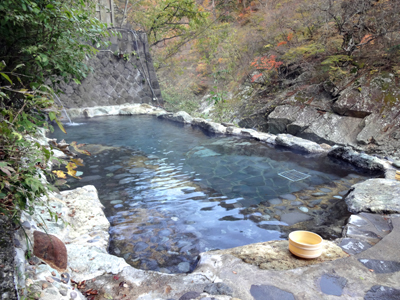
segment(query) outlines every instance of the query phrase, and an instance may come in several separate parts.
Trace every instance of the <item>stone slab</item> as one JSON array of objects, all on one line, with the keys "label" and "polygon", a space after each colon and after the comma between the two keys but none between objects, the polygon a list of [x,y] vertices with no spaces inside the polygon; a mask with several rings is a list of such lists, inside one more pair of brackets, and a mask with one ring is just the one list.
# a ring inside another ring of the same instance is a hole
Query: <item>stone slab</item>
[{"label": "stone slab", "polygon": [[398,181],[387,179],[370,179],[363,182],[353,185],[350,193],[346,196],[345,201],[350,212],[355,213],[365,212],[384,213],[400,213],[400,181]]},{"label": "stone slab", "polygon": [[279,241],[272,241],[247,245],[230,249],[219,250],[212,253],[222,255],[227,254],[232,255],[242,260],[246,263],[257,266],[261,269],[266,270],[288,270],[306,266],[319,264],[323,262],[337,259],[347,257],[348,255],[334,243],[329,241],[323,241],[323,250],[322,255],[318,258],[310,260],[304,259],[300,259],[291,254],[288,249],[288,240],[281,240]]}]

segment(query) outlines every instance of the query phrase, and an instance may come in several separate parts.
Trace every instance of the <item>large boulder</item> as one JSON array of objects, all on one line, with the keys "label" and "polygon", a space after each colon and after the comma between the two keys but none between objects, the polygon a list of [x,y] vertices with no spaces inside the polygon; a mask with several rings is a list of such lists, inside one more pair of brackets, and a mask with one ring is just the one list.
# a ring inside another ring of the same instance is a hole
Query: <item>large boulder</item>
[{"label": "large boulder", "polygon": [[359,168],[372,172],[376,172],[383,173],[385,170],[385,164],[382,160],[364,153],[360,153],[353,150],[351,147],[335,146],[330,149],[328,156],[343,160]]},{"label": "large boulder", "polygon": [[60,272],[65,272],[67,267],[68,258],[67,254],[67,250],[63,242],[58,238],[56,236],[38,231],[34,231],[34,245],[33,254],[45,262],[53,268]]},{"label": "large boulder", "polygon": [[270,114],[268,120],[269,127],[269,132],[276,134],[281,133],[287,133],[314,141],[318,143],[339,144],[339,145],[352,144],[356,145],[357,136],[362,129],[363,119],[351,117],[346,117],[326,112],[311,106],[296,106],[287,104],[279,106]]},{"label": "large boulder", "polygon": [[352,191],[344,198],[350,212],[355,213],[365,212],[382,213],[400,213],[400,182],[395,180],[383,179],[369,179],[369,180],[353,185]]}]

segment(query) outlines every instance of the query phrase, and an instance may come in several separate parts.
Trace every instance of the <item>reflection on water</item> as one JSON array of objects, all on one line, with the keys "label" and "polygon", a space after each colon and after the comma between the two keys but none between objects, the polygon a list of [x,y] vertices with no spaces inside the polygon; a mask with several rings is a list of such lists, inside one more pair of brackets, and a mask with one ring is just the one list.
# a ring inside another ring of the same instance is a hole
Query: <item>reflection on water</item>
[{"label": "reflection on water", "polygon": [[[206,250],[227,248],[285,237],[288,230],[310,228],[321,230],[320,234],[335,237],[335,230],[329,229],[331,224],[346,216],[341,198],[349,187],[362,178],[360,174],[327,158],[309,157],[283,149],[278,149],[256,141],[229,137],[210,137],[199,129],[146,116],[134,117],[108,117],[86,121],[86,125],[68,128],[67,140],[82,143],[104,145],[87,147],[94,155],[84,158],[85,166],[78,169],[83,172],[82,180],[68,179],[71,188],[88,184],[94,184],[99,192],[99,197],[106,208],[105,212],[111,224],[111,237],[110,252],[123,257],[132,265],[140,268],[176,273],[189,272],[195,267],[197,254]],[[293,182],[277,174],[292,169],[310,175],[307,179]],[[67,137],[57,131],[53,136],[61,139]]]}]

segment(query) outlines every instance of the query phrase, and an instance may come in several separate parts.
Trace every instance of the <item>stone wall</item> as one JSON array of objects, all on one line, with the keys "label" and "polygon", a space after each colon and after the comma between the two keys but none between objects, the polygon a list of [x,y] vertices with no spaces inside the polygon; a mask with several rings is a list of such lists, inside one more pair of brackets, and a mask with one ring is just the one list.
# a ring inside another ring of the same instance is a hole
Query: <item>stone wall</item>
[{"label": "stone wall", "polygon": [[149,51],[147,36],[145,33],[136,33],[128,29],[120,28],[113,29],[121,34],[119,37],[115,36],[110,37],[111,44],[108,48],[100,50],[96,57],[90,59],[86,62],[93,70],[79,85],[73,81],[68,84],[61,84],[60,89],[64,92],[59,96],[63,104],[66,108],[89,107],[101,105],[116,105],[126,103],[148,103],[154,105],[162,105],[163,102],[158,82]]}]

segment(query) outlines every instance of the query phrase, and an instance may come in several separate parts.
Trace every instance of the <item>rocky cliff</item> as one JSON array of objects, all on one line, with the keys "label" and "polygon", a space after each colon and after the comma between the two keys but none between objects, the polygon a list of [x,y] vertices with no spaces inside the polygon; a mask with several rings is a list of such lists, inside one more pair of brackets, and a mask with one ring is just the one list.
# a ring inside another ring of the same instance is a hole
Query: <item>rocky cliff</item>
[{"label": "rocky cliff", "polygon": [[324,83],[315,83],[315,74],[303,73],[296,78],[284,81],[278,92],[273,95],[265,93],[251,98],[241,108],[239,125],[243,127],[254,127],[259,130],[274,133],[287,133],[321,143],[344,145],[349,145],[357,149],[371,153],[389,154],[396,157],[400,156],[400,99],[399,78],[389,73],[383,73],[376,75],[367,74],[349,77],[335,85]]}]

